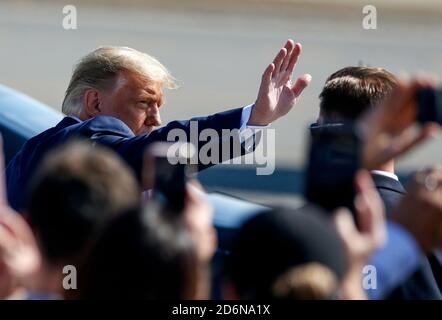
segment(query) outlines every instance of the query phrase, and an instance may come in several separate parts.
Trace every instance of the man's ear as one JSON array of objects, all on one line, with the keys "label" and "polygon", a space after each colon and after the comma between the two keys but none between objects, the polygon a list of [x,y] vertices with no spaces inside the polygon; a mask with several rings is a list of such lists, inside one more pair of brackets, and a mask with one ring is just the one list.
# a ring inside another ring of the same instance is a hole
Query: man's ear
[{"label": "man's ear", "polygon": [[100,100],[100,94],[97,90],[93,89],[88,89],[85,93],[84,95],[83,102],[85,112],[88,117],[94,117],[98,115],[102,112],[100,105],[101,101]]}]

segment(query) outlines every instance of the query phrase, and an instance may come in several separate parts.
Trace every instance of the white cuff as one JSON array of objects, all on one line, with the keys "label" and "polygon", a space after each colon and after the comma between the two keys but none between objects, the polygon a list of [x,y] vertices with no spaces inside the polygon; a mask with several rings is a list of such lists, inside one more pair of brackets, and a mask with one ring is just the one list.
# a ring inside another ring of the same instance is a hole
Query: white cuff
[{"label": "white cuff", "polygon": [[265,126],[261,126],[247,125],[248,122],[250,118],[252,109],[254,105],[255,104],[251,104],[246,106],[245,106],[242,111],[240,126],[239,130],[241,131],[247,127],[248,128],[254,129],[261,128],[265,128],[269,126],[270,124]]},{"label": "white cuff", "polygon": [[247,152],[252,152],[255,145],[255,135],[263,129],[268,127],[270,125],[263,126],[259,126],[247,125],[250,118],[252,109],[254,105],[254,103],[243,108],[242,113],[240,126],[239,131],[240,138],[240,142],[245,144],[245,148]]}]

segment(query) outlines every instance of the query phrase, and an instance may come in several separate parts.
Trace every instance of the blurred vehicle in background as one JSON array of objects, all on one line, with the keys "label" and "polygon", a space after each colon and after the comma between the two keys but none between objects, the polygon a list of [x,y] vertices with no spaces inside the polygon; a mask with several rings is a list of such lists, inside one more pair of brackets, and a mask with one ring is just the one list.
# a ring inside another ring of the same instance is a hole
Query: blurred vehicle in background
[{"label": "blurred vehicle in background", "polygon": [[0,84],[0,132],[3,137],[4,145],[5,159],[6,165],[15,154],[28,139],[57,124],[62,119],[63,115],[59,112],[48,106],[24,94],[6,86]]}]

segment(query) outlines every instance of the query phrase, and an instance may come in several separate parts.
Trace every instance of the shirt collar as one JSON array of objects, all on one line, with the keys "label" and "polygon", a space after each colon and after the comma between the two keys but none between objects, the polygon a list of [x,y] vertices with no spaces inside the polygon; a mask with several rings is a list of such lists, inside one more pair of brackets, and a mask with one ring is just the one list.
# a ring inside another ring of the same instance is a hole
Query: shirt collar
[{"label": "shirt collar", "polygon": [[393,173],[385,171],[379,170],[372,170],[371,173],[380,175],[388,177],[393,179],[397,181],[399,181],[399,179],[397,175]]}]

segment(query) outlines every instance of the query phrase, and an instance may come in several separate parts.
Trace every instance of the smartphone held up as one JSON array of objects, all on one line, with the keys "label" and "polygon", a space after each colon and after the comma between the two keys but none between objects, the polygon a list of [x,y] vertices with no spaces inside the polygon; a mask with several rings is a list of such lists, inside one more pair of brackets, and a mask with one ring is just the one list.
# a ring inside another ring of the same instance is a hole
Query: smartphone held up
[{"label": "smartphone held up", "polygon": [[305,183],[305,196],[308,201],[322,207],[330,212],[339,207],[346,207],[353,211],[354,207],[354,200],[356,193],[354,186],[354,177],[361,165],[361,139],[355,126],[351,124],[337,123],[331,124],[315,124],[310,127],[311,136],[309,149]]},{"label": "smartphone held up", "polygon": [[417,95],[418,108],[417,113],[417,121],[420,123],[435,122],[442,126],[442,87],[437,89],[424,89],[419,91]]},{"label": "smartphone held up", "polygon": [[150,146],[146,151],[144,159],[144,183],[152,186],[153,199],[170,213],[178,214],[182,212],[185,204],[186,185],[189,180],[196,177],[197,169],[197,165],[190,162],[195,152],[195,148],[191,143],[171,142],[158,142]]}]

